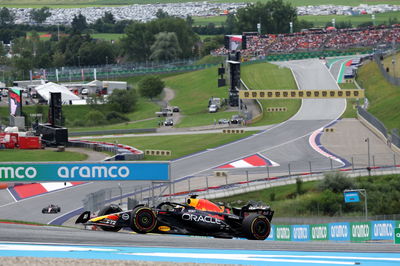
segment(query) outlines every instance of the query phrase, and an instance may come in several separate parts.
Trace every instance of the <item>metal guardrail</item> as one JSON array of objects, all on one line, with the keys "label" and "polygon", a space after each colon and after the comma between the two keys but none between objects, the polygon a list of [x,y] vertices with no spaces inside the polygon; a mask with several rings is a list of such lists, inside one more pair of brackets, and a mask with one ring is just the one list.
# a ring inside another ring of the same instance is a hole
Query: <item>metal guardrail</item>
[{"label": "metal guardrail", "polygon": [[364,109],[362,107],[358,106],[357,111],[360,116],[361,116],[371,124],[378,130],[379,130],[387,140],[388,137],[388,132],[386,128],[382,122],[374,116]]},{"label": "metal guardrail", "polygon": [[[388,66],[385,70],[385,68],[381,60],[380,56],[376,54],[375,56],[374,54],[374,59],[377,64],[379,69],[381,73],[387,81],[393,85],[398,86],[400,86],[400,78],[393,76],[390,74],[390,70],[394,71],[394,68],[389,68]],[[395,63],[393,63],[393,65],[395,68]]]}]

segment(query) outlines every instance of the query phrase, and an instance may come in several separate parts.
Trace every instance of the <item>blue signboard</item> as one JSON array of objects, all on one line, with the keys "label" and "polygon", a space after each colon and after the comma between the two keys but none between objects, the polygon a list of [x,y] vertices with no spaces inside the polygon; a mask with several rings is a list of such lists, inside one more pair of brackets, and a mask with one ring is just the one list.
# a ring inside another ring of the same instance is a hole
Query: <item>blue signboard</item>
[{"label": "blue signboard", "polygon": [[110,180],[123,181],[146,180],[153,181],[169,181],[169,162],[127,162],[73,162],[53,163],[49,162],[43,163],[10,163],[0,164],[0,182],[38,182],[49,181],[54,182],[91,181],[112,181]]},{"label": "blue signboard", "polygon": [[291,234],[292,232],[292,241],[309,241],[310,239],[310,226],[308,225],[294,225],[293,224]]},{"label": "blue signboard", "polygon": [[274,225],[271,225],[271,230],[270,234],[266,240],[275,240],[274,229],[275,231]]},{"label": "blue signboard", "polygon": [[344,198],[346,203],[357,202],[359,202],[360,201],[359,194],[357,191],[350,191],[348,192],[344,192]]},{"label": "blue signboard", "polygon": [[394,234],[395,222],[393,221],[373,221],[371,222],[372,228],[371,227],[372,231],[371,239],[374,240],[393,240],[394,238]]},{"label": "blue signboard", "polygon": [[342,223],[331,223],[328,225],[329,231],[328,236],[329,240],[336,241],[350,241],[350,223],[344,222]]}]

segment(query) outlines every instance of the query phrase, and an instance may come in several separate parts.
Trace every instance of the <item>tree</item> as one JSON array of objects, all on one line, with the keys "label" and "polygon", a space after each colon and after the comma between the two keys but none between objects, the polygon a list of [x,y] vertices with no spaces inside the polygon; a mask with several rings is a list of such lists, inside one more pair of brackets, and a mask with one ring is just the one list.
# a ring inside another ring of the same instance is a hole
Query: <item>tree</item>
[{"label": "tree", "polygon": [[109,106],[111,110],[116,111],[122,113],[128,113],[134,110],[137,100],[137,96],[135,91],[133,90],[125,90],[115,89],[117,90],[113,90],[112,94],[108,97],[108,101],[107,103]]},{"label": "tree", "polygon": [[147,97],[151,99],[161,93],[165,85],[164,83],[159,77],[155,76],[150,76],[143,78],[139,83],[138,88],[139,86],[139,91],[142,96]]},{"label": "tree", "polygon": [[40,24],[46,21],[47,18],[51,16],[51,12],[49,11],[49,7],[43,7],[39,9],[32,9],[30,12],[30,18],[36,22],[36,23]]},{"label": "tree", "polygon": [[155,15],[158,19],[168,18],[169,16],[168,12],[165,11],[165,13],[162,9],[158,9]]},{"label": "tree", "polygon": [[349,189],[354,187],[354,185],[351,179],[347,178],[346,175],[341,172],[337,171],[333,172],[329,172],[324,174],[324,179],[320,181],[319,186],[320,191],[328,190],[332,191],[334,193],[342,193],[345,189]]},{"label": "tree", "polygon": [[86,17],[79,13],[79,15],[74,15],[74,17],[71,23],[71,25],[73,33],[82,33],[86,28],[87,30],[88,25],[87,24]]},{"label": "tree", "polygon": [[236,33],[237,25],[237,20],[234,14],[229,13],[225,22],[226,28],[226,33],[229,34]]},{"label": "tree", "polygon": [[194,22],[193,18],[189,15],[187,15],[186,18],[186,22],[189,26],[193,27],[191,26],[195,23]]},{"label": "tree", "polygon": [[244,8],[239,9],[237,13],[238,27],[239,32],[252,31],[257,31],[257,24],[260,23],[261,25],[261,33],[285,33],[289,32],[290,28],[289,23],[292,22],[296,25],[297,17],[296,8],[292,7],[290,3],[286,2],[285,4],[282,0],[272,0],[264,4],[259,2],[252,4]]},{"label": "tree", "polygon": [[103,22],[107,24],[114,24],[116,21],[113,14],[110,12],[106,11],[103,16],[102,19]]},{"label": "tree", "polygon": [[155,39],[156,39],[154,43],[150,48],[151,52],[152,52],[150,58],[151,60],[160,61],[164,61],[173,60],[178,58],[182,51],[179,45],[176,34],[172,32],[162,32],[155,35]]},{"label": "tree", "polygon": [[15,18],[15,14],[8,9],[9,8],[3,7],[0,11],[0,26],[6,26],[14,23]]},{"label": "tree", "polygon": [[134,22],[126,27],[126,37],[121,38],[121,42],[122,48],[126,55],[131,59],[135,61],[142,62],[148,60],[150,53],[150,48],[154,40],[154,36],[152,32],[148,28],[148,24],[139,22]]}]

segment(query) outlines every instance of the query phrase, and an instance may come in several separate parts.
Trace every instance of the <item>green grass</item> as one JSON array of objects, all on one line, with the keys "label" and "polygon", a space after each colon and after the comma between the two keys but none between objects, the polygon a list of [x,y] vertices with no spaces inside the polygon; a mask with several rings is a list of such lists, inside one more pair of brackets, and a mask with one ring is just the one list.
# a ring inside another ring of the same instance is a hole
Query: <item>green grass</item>
[{"label": "green grass", "polygon": [[199,119],[203,120],[207,120],[207,115],[210,119],[207,121],[212,121],[218,117],[221,113],[208,114],[208,101],[210,97],[228,98],[228,90],[227,86],[217,88],[217,81],[218,77],[217,72],[217,67],[210,68],[198,71],[186,73],[171,77],[165,79],[166,86],[174,90],[175,92],[175,98],[169,103],[174,106],[176,105],[180,107],[184,116],[181,122],[176,126],[183,127],[192,126]]},{"label": "green grass", "polygon": [[[253,134],[255,132],[246,132],[241,134],[205,134],[183,135],[149,137],[143,136],[124,138],[118,138],[118,143],[132,146],[141,150],[151,149],[162,150],[170,150],[173,154],[170,156],[152,156],[146,155],[146,160],[169,160],[179,158],[183,156],[191,154],[222,145]],[[111,138],[109,139],[102,139],[102,141],[111,142],[113,143],[116,139]]]},{"label": "green grass", "polygon": [[[297,89],[295,81],[289,68],[281,68],[275,65],[267,63],[258,63],[250,65],[243,66],[241,70],[241,75],[242,79],[249,88],[249,89],[262,90],[268,90],[275,89],[273,90],[286,89]],[[301,100],[260,100],[261,103],[264,109],[263,117],[258,121],[251,125],[255,126],[273,124],[282,122],[288,119],[296,113],[301,105]],[[266,112],[267,107],[287,107],[287,112]]]},{"label": "green grass", "polygon": [[380,72],[375,62],[369,62],[358,70],[357,81],[360,85],[362,87],[366,89],[366,96],[369,101],[369,106],[368,111],[378,118],[390,130],[395,128],[400,129],[400,87],[392,85],[386,81]]},{"label": "green grass", "polygon": [[193,17],[194,21],[194,26],[205,26],[211,23],[215,24],[215,26],[220,26],[225,23],[227,17],[225,16],[213,16],[209,17]]},{"label": "green grass", "polygon": [[[355,99],[347,99],[346,109],[344,113],[342,114],[341,118],[356,118],[357,116],[357,111],[355,106],[357,105],[357,100]],[[357,89],[356,85],[353,83],[340,83],[339,85],[341,89]],[[362,104],[362,102],[359,103]]]},{"label": "green grass", "polygon": [[100,39],[110,41],[112,40],[117,41],[121,38],[125,36],[125,34],[111,33],[94,33],[96,34],[91,34],[91,37],[95,39]]},{"label": "green grass", "polygon": [[2,149],[4,150],[0,150],[0,162],[15,162],[38,161],[81,161],[87,159],[87,155],[80,153],[67,151],[63,152],[57,152],[53,150],[20,150],[18,149],[8,150]]},{"label": "green grass", "polygon": [[[317,211],[317,207],[323,208],[327,209],[334,210],[330,215],[351,216],[360,216],[363,212],[363,203],[345,204],[343,200],[343,192],[335,192],[321,191],[318,185],[324,181],[312,181],[310,182],[303,182],[301,186],[301,193],[297,194],[297,184],[286,185],[237,195],[229,197],[215,199],[216,202],[223,202],[228,203],[232,206],[242,206],[250,200],[263,202],[268,204],[275,212],[274,217],[286,217],[315,216],[322,213]],[[377,203],[369,207],[369,211],[371,215],[395,214],[399,204],[398,199],[398,192],[396,188],[399,184],[397,175],[370,176],[351,178],[354,188],[364,188],[368,190],[368,199]],[[330,185],[337,188],[337,184]]]},{"label": "green grass", "polygon": [[[367,15],[349,16],[337,15],[315,16],[299,16],[298,19],[308,21],[314,23],[314,27],[325,27],[327,23],[332,22],[332,19],[335,17],[336,25],[341,22],[348,22],[350,21],[353,27],[357,27],[360,24],[368,22],[372,22],[371,14],[365,14]],[[400,12],[388,12],[384,13],[379,13],[375,14],[375,21],[376,25],[378,25],[389,21],[390,18],[399,18]],[[335,2],[335,6],[339,4]]]}]

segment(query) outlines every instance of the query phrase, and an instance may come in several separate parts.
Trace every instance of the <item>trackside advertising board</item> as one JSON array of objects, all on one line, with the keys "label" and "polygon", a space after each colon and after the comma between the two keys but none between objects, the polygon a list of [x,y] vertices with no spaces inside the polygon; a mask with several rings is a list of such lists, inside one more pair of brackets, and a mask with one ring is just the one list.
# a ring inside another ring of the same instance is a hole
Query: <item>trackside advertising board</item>
[{"label": "trackside advertising board", "polygon": [[294,225],[292,226],[291,235],[292,233],[291,237],[292,241],[309,241],[310,239],[310,226],[308,225]]},{"label": "trackside advertising board", "polygon": [[336,241],[350,241],[350,223],[346,222],[342,223],[330,223],[329,226],[329,240]]},{"label": "trackside advertising board", "polygon": [[112,181],[110,180],[123,181],[148,180],[153,181],[165,181],[169,180],[170,170],[169,162],[125,162],[72,162],[54,163],[50,162],[42,163],[10,163],[0,164],[0,182],[40,182],[49,181],[54,182],[91,181]]},{"label": "trackside advertising board", "polygon": [[291,241],[291,226],[287,225],[276,225],[275,228],[275,240],[282,241]]},{"label": "trackside advertising board", "polygon": [[373,221],[372,223],[371,221],[372,230],[372,234],[371,239],[374,240],[391,240],[394,238],[394,234],[395,222],[393,221]]},{"label": "trackside advertising board", "polygon": [[371,227],[371,223],[367,222],[362,222],[360,223],[350,223],[351,227],[351,242],[361,242],[371,240],[371,231],[372,233]]},{"label": "trackside advertising board", "polygon": [[310,236],[311,240],[328,240],[328,225],[326,224],[314,224],[310,226],[311,235]]}]

